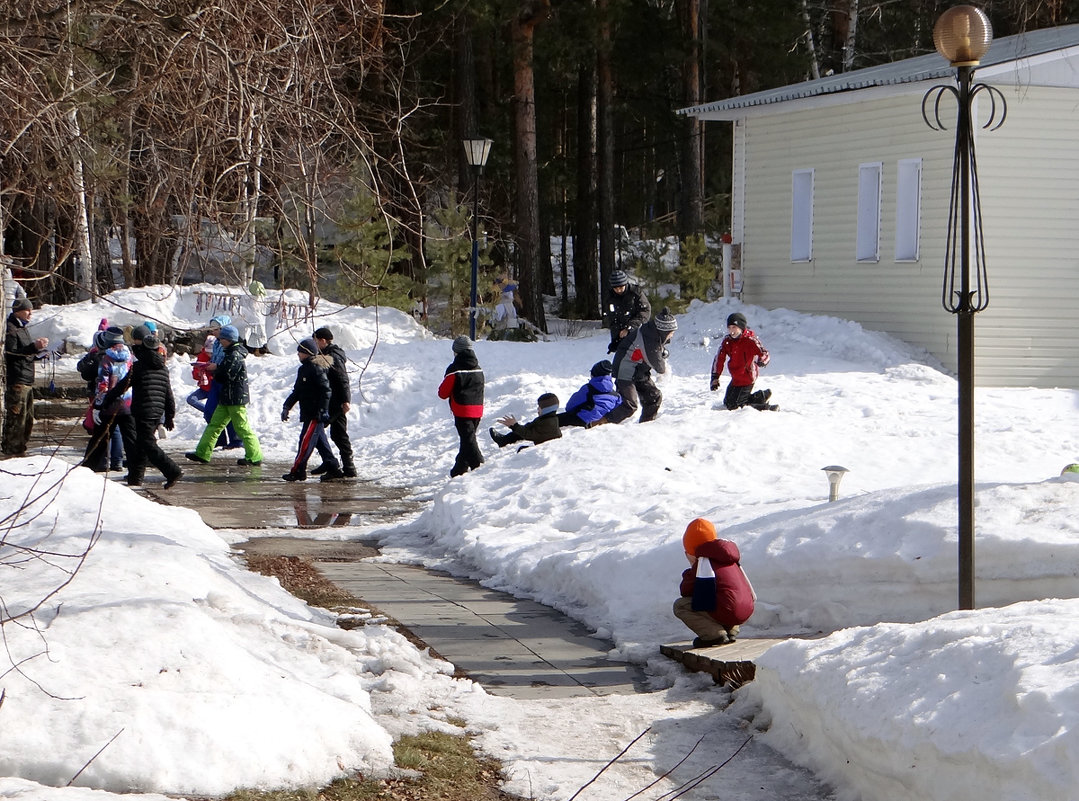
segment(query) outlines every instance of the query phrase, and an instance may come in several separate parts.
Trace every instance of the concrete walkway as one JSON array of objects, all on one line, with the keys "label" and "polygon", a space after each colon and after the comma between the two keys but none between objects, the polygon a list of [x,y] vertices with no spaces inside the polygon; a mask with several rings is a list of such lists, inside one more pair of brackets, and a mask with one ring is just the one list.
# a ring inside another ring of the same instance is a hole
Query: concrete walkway
[{"label": "concrete walkway", "polygon": [[[192,508],[214,529],[268,529],[280,536],[250,541],[259,551],[307,557],[326,578],[407,628],[419,640],[492,693],[525,699],[570,697],[635,692],[645,678],[638,667],[606,658],[612,643],[590,636],[585,627],[547,606],[484,588],[477,583],[412,566],[361,561],[377,552],[374,542],[363,542],[362,531],[373,526],[391,526],[395,520],[414,515],[421,503],[401,491],[360,480],[288,483],[280,479],[290,465],[269,461],[258,467],[237,466],[242,450],[216,451],[209,465],[187,462],[181,453],[173,453],[186,475],[171,490],[163,491],[155,471],[148,470],[146,483],[138,491],[163,504]],[[85,401],[77,397],[69,401],[39,399],[33,450],[47,450],[75,464],[81,458],[87,438],[70,415],[85,409]],[[302,529],[336,527],[356,529],[355,538],[342,531],[344,542],[304,539]],[[108,474],[121,481],[126,470]]]},{"label": "concrete walkway", "polygon": [[412,566],[370,562],[349,563],[315,562],[317,568],[334,583],[406,625],[420,639],[493,694],[522,698],[558,698],[635,692],[645,679],[638,667],[607,658],[611,643],[591,636],[582,625],[544,605],[485,588],[473,582]]}]

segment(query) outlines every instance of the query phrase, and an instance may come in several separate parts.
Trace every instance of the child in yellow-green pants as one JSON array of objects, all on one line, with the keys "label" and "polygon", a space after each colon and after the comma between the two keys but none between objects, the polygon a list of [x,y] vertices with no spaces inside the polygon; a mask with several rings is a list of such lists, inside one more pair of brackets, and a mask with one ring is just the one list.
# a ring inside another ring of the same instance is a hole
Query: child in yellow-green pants
[{"label": "child in yellow-green pants", "polygon": [[260,465],[263,458],[260,443],[247,418],[246,405],[250,400],[247,374],[244,360],[248,352],[239,342],[239,335],[235,326],[227,325],[221,328],[218,339],[225,351],[224,360],[215,367],[208,363],[206,370],[213,372],[213,380],[220,385],[220,400],[195,450],[184,454],[189,460],[209,464],[216,439],[230,422],[244,444],[245,456],[236,462],[241,465]]}]

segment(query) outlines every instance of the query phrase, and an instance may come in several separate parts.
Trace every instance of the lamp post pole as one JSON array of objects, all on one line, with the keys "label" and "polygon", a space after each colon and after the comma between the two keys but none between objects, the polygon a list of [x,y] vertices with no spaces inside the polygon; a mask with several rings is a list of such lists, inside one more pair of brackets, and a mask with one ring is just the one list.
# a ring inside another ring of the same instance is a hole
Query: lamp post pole
[{"label": "lamp post pole", "polygon": [[469,335],[472,340],[476,340],[476,323],[478,296],[478,239],[479,193],[480,179],[490,151],[492,140],[474,136],[463,140],[467,163],[473,168],[474,174],[474,211],[472,221],[471,287],[470,294],[469,321],[470,319]]},{"label": "lamp post pole", "polygon": [[974,69],[988,50],[992,40],[992,29],[985,13],[972,6],[955,6],[942,14],[933,30],[936,50],[956,68],[956,86],[935,86],[926,93],[922,102],[923,120],[936,131],[947,128],[941,119],[940,100],[947,93],[953,94],[958,105],[942,298],[943,308],[957,317],[958,438],[958,507],[957,528],[958,550],[958,603],[960,609],[973,609],[975,605],[974,562],[974,315],[988,306],[989,296],[971,108],[976,94],[985,93],[989,110],[983,129],[996,130],[1004,123],[1007,103],[1000,91],[988,85],[972,83]]},{"label": "lamp post pole", "polygon": [[478,255],[479,251],[478,240],[478,210],[480,170],[474,168],[474,209],[472,231],[471,272],[470,315],[470,337],[474,342],[476,339],[477,294],[478,274]]}]

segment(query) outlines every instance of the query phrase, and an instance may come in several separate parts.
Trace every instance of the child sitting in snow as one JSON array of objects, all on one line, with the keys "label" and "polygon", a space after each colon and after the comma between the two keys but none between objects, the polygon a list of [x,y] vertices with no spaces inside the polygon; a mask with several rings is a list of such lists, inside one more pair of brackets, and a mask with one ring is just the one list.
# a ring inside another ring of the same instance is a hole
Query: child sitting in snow
[{"label": "child sitting in snow", "polygon": [[591,379],[572,395],[566,405],[566,410],[558,415],[559,426],[577,426],[589,428],[605,419],[605,415],[620,404],[622,400],[616,389],[612,375],[613,367],[609,360],[603,360],[591,366]]},{"label": "child sitting in snow", "polygon": [[726,360],[731,377],[724,399],[724,406],[730,411],[747,405],[760,410],[778,410],[779,406],[770,404],[771,391],[767,389],[754,392],[753,387],[760,368],[768,364],[770,356],[754,332],[748,328],[747,319],[741,312],[734,312],[727,317],[728,334],[723,339],[712,366],[710,386],[712,392],[719,388],[720,377]]},{"label": "child sitting in snow", "polygon": [[717,538],[714,524],[702,517],[690,522],[683,536],[683,547],[691,566],[683,572],[680,587],[680,597],[674,604],[673,613],[697,635],[693,641],[693,648],[707,648],[735,641],[740,627],[754,612],[755,594],[740,564],[740,553],[734,542]]},{"label": "child sitting in snow", "polygon": [[537,405],[538,416],[529,423],[520,424],[513,415],[506,415],[496,421],[511,429],[508,433],[499,435],[493,427],[488,430],[492,439],[500,448],[524,440],[537,444],[561,437],[558,415],[559,399],[552,393],[544,393],[538,398]]}]

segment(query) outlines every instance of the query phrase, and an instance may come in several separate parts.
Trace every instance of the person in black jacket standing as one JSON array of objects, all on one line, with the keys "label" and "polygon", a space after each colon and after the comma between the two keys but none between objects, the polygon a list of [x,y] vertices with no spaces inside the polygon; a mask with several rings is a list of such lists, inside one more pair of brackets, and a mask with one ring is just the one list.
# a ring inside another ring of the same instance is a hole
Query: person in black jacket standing
[{"label": "person in black jacket standing", "polygon": [[477,468],[484,462],[476,437],[476,433],[483,413],[484,390],[485,378],[474,351],[472,341],[468,336],[462,335],[455,338],[452,344],[454,360],[446,369],[444,377],[438,389],[438,397],[449,401],[450,408],[460,440],[460,447],[449,476],[455,477]]},{"label": "person in black jacket standing", "polygon": [[298,403],[302,425],[297,454],[290,471],[281,477],[287,481],[304,481],[307,477],[307,464],[313,451],[317,449],[323,461],[322,481],[331,481],[344,477],[338,462],[334,456],[326,436],[325,427],[330,420],[330,405],[332,393],[327,371],[332,362],[329,356],[319,354],[319,348],[314,339],[304,339],[297,345],[297,355],[300,361],[293,390],[282,405],[281,422],[287,422],[292,407]]},{"label": "person in black jacket standing", "polygon": [[[330,415],[329,436],[338,449],[341,459],[341,469],[344,477],[354,478],[357,474],[354,463],[353,452],[347,428],[347,416],[351,406],[351,397],[347,367],[347,359],[343,350],[333,343],[333,334],[330,328],[322,327],[314,331],[314,339],[318,346],[320,355],[328,356],[333,360],[328,370],[328,376],[331,393],[329,408]],[[311,471],[314,474],[324,473],[328,467],[325,463]]]},{"label": "person in black jacket standing", "polygon": [[639,286],[630,284],[629,276],[624,270],[616,269],[611,274],[609,279],[610,291],[608,295],[606,314],[611,339],[607,353],[615,353],[619,344],[631,331],[639,328],[647,322],[652,314],[649,300]]},{"label": "person in black jacket standing", "polygon": [[170,489],[183,474],[182,469],[157,445],[156,432],[163,419],[165,428],[170,431],[174,428],[175,404],[169,373],[163,356],[158,349],[160,343],[156,336],[148,335],[131,349],[136,359],[130,371],[105,396],[101,406],[108,408],[124,394],[130,386],[132,392],[131,411],[135,429],[134,446],[128,453],[127,486],[142,486],[147,462],[151,464],[165,476],[164,489]]},{"label": "person in black jacket standing", "polygon": [[7,319],[5,342],[6,382],[6,411],[2,445],[2,452],[7,455],[23,455],[31,435],[34,421],[34,406],[33,388],[35,377],[35,362],[48,346],[48,338],[32,339],[27,328],[32,313],[33,305],[26,297],[14,299],[11,313]]}]

